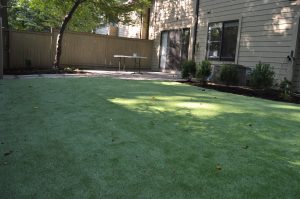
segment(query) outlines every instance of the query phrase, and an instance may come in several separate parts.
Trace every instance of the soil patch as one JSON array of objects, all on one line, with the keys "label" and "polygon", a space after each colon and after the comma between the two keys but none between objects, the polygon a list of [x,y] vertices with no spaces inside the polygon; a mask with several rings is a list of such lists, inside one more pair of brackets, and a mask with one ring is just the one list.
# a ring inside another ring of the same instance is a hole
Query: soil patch
[{"label": "soil patch", "polygon": [[248,96],[266,99],[270,100],[286,102],[300,104],[300,95],[295,95],[297,94],[292,95],[290,99],[286,99],[282,98],[281,93],[279,90],[271,89],[267,90],[263,90],[253,89],[248,87],[236,86],[228,86],[220,84],[209,83],[206,85],[202,85],[202,84],[198,82],[184,81],[178,81],[181,83],[185,83],[190,85],[199,87],[204,88],[216,90],[222,92],[226,92],[235,94]]}]

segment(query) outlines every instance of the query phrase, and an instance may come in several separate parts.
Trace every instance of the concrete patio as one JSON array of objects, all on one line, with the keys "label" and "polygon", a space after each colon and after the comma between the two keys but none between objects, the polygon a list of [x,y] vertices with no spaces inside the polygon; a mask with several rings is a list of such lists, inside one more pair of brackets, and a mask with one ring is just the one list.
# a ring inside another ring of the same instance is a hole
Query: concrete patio
[{"label": "concrete patio", "polygon": [[4,79],[22,79],[43,78],[68,78],[89,77],[110,77],[120,79],[141,80],[155,80],[172,81],[176,81],[181,80],[181,74],[178,72],[169,72],[171,73],[160,72],[144,71],[140,74],[132,72],[126,71],[117,71],[97,70],[79,70],[78,73],[72,74],[43,74],[21,75],[4,75]]}]

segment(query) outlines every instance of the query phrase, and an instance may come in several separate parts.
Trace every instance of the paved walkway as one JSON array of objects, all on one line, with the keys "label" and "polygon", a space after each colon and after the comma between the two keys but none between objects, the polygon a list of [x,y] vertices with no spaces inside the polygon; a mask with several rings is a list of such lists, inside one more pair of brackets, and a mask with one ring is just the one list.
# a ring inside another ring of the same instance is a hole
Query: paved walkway
[{"label": "paved walkway", "polygon": [[87,77],[109,77],[121,79],[143,80],[158,80],[171,81],[175,81],[182,80],[180,74],[178,73],[174,73],[152,72],[142,72],[142,74],[132,73],[134,72],[116,71],[94,70],[81,70],[82,73],[72,74],[45,74],[23,75],[4,75],[4,79],[22,79],[43,78],[66,78]]}]

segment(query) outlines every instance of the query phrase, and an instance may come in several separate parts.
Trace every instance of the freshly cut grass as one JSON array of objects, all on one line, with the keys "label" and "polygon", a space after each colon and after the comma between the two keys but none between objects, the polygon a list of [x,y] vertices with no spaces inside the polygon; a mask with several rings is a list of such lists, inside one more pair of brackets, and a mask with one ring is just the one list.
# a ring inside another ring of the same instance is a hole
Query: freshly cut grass
[{"label": "freshly cut grass", "polygon": [[134,81],[103,78],[60,79],[2,80],[0,84],[0,198],[216,198],[300,198],[300,106],[201,89],[177,83],[153,81]]}]

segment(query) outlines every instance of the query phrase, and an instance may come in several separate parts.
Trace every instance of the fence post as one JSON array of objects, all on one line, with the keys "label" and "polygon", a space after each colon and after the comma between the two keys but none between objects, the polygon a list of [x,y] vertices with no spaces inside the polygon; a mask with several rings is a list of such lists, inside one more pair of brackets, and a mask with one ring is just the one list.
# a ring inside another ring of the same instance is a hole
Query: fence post
[{"label": "fence post", "polygon": [[49,62],[50,66],[54,67],[53,66],[53,42],[54,34],[53,29],[51,26],[50,37],[51,37],[50,42],[50,58],[49,56],[50,60],[50,64]]},{"label": "fence post", "polygon": [[3,52],[4,54],[3,47],[3,30],[2,23],[2,19],[0,16],[0,79],[3,79],[3,57],[4,59]]}]

